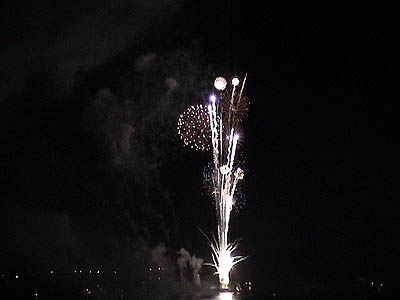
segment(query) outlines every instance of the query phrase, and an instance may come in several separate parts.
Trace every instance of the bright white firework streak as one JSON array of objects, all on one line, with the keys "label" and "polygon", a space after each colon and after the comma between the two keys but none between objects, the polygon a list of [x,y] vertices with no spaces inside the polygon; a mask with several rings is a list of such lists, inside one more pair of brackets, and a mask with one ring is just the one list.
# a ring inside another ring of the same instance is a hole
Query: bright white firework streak
[{"label": "bright white firework streak", "polygon": [[[209,118],[211,131],[211,142],[214,150],[215,148],[215,132],[214,127],[213,110],[211,103],[210,105],[208,105]],[[213,152],[214,156],[216,156],[215,155],[214,151]]]},{"label": "bright white firework streak", "polygon": [[[227,214],[227,201],[226,196],[228,195],[229,187],[230,187],[231,169],[229,168],[231,156],[233,140],[232,138],[233,136],[234,130],[232,127],[229,140],[228,151],[226,159],[226,165],[224,165],[218,170],[221,174],[222,178],[220,186],[220,207],[219,205],[220,213],[220,222],[219,234],[220,248],[225,249],[228,243],[227,241],[227,237],[229,218]],[[225,170],[222,172],[222,168]]]},{"label": "bright white firework streak", "polygon": [[222,122],[222,118],[220,118],[219,131],[220,131],[219,135],[220,139],[219,143],[220,141],[220,152],[222,156],[223,154],[223,148],[222,150],[223,145],[222,140],[223,136],[222,138],[223,127]]},{"label": "bright white firework streak", "polygon": [[230,160],[230,164],[229,168],[232,169],[233,165],[233,163],[235,155],[237,143],[239,136],[240,135],[235,134],[233,141],[231,156]]},{"label": "bright white firework streak", "polygon": [[[226,177],[224,174],[222,177],[221,195],[223,206],[224,217],[222,221],[225,223],[224,230],[223,242],[221,246],[226,247],[227,245],[227,235],[229,223],[230,216],[230,212],[232,208],[232,197],[229,192],[230,188],[231,180],[231,172],[235,155],[238,138],[238,134],[234,134],[233,142],[231,146],[230,155],[228,153],[228,160],[229,166],[228,168],[229,172]],[[233,129],[231,131],[233,134]]]},{"label": "bright white firework streak", "polygon": [[215,100],[212,100],[212,104],[208,106],[210,122],[211,130],[212,137],[210,138],[212,139],[213,153],[214,167],[216,171],[216,178],[213,179],[214,191],[215,203],[217,212],[217,216],[221,210],[221,201],[219,201],[219,195],[218,197],[219,192],[218,189],[221,185],[220,181],[219,166],[218,135],[218,131],[217,127],[218,127],[216,115],[216,109]]},{"label": "bright white firework streak", "polygon": [[211,137],[213,149],[213,156],[216,169],[218,166],[218,154],[219,156],[218,149],[218,136],[217,129],[216,114],[216,110],[215,101],[212,101],[212,105],[209,105],[208,107],[210,122],[212,138]]},{"label": "bright white firework streak", "polygon": [[236,87],[237,86],[234,86],[232,91],[231,98],[231,102],[230,100],[232,106],[233,103],[233,100]]},{"label": "bright white firework streak", "polygon": [[243,171],[239,168],[237,168],[234,175],[234,180],[231,190],[229,194],[233,196],[236,188],[237,183],[239,179],[239,174]]},{"label": "bright white firework streak", "polygon": [[218,271],[220,283],[222,288],[227,288],[230,282],[229,275],[230,271],[234,264],[234,259],[231,255],[231,250],[229,245],[227,241],[229,225],[230,213],[232,209],[232,204],[233,204],[231,195],[223,194],[222,196],[223,208],[222,226],[221,230],[222,236],[221,235],[222,240],[219,241],[220,245],[219,244],[218,263]]},{"label": "bright white firework streak", "polygon": [[229,225],[230,217],[230,213],[232,209],[233,201],[232,196],[226,194],[224,195],[225,201],[225,220],[224,218],[225,226],[224,235],[226,240],[225,241],[225,246],[229,243],[227,242]]},{"label": "bright white firework streak", "polygon": [[219,153],[218,146],[218,127],[217,118],[215,101],[213,101],[213,115],[214,129],[215,133],[214,135],[214,139],[215,149],[214,147],[215,153],[215,163],[217,167],[219,165],[219,161],[218,157]]},{"label": "bright white firework streak", "polygon": [[[231,180],[232,174],[231,172],[235,155],[238,138],[236,133],[233,138],[233,143],[230,137],[230,147],[228,147],[228,151],[230,152],[227,157],[228,169],[228,174],[222,174],[221,191],[220,198],[221,202],[220,207],[220,215],[219,236],[219,244],[218,265],[218,271],[219,275],[220,283],[223,288],[227,287],[229,283],[229,273],[234,264],[234,259],[231,255],[231,251],[228,243],[228,235],[230,216],[233,204],[233,199],[231,194],[229,194],[230,189],[231,185]],[[233,134],[234,130],[232,128],[231,133]]]},{"label": "bright white firework streak", "polygon": [[245,84],[247,76],[247,73],[246,73],[243,81],[239,96],[239,100],[241,98],[242,94]]},{"label": "bright white firework streak", "polygon": [[227,157],[228,159],[227,164],[229,167],[230,163],[230,156],[232,144],[233,138],[234,130],[232,127],[231,132],[229,138],[228,151]]}]

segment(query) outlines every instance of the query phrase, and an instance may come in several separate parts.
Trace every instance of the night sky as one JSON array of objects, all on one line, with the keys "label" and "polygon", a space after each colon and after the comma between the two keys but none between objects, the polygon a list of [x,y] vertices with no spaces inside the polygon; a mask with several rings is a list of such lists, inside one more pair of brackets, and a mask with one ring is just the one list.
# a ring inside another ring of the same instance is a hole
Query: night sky
[{"label": "night sky", "polygon": [[[231,219],[230,239],[242,238],[238,253],[251,256],[232,271],[232,278],[242,282],[250,279],[258,293],[270,295],[274,291],[291,296],[349,295],[360,278],[383,283],[389,291],[399,273],[398,243],[393,234],[400,230],[395,201],[398,196],[395,186],[395,139],[397,115],[394,105],[398,99],[395,61],[397,37],[396,18],[389,8],[370,6],[281,4],[219,1],[54,1],[48,2],[13,0],[0,5],[0,174],[1,264],[4,270],[35,275],[50,269],[67,270],[82,266],[124,270],[128,282],[135,282],[150,264],[174,265],[180,247],[210,262],[210,250],[199,228],[208,233],[217,229],[212,202],[202,188],[202,172],[212,155],[184,148],[176,133],[176,120],[188,105],[205,102],[216,76],[248,75],[245,91],[251,102],[250,113],[244,124],[245,137],[239,148],[245,163],[244,191],[246,203]],[[203,266],[203,277],[211,280],[210,270]],[[154,254],[161,244],[166,248]]]}]

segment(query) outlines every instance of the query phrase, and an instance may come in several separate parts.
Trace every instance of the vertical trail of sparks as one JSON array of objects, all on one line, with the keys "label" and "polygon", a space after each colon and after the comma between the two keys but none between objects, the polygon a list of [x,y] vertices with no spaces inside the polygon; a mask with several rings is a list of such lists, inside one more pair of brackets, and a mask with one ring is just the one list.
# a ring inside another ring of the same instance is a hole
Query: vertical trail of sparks
[{"label": "vertical trail of sparks", "polygon": [[207,237],[212,250],[212,264],[216,269],[222,289],[227,289],[230,282],[229,274],[233,266],[246,258],[243,256],[232,256],[238,245],[238,240],[229,243],[228,238],[230,217],[232,209],[235,203],[234,196],[239,180],[243,179],[244,173],[235,161],[236,154],[239,137],[239,125],[248,112],[249,102],[247,97],[242,95],[247,77],[247,73],[241,85],[239,79],[235,77],[231,81],[232,87],[226,90],[227,82],[223,77],[215,78],[214,86],[219,96],[211,95],[209,104],[206,108],[201,105],[191,106],[178,118],[178,132],[185,145],[197,150],[204,151],[212,149],[213,165],[213,171],[210,180],[212,184],[211,193],[214,199],[217,218],[217,237],[211,240]]},{"label": "vertical trail of sparks", "polygon": [[[218,233],[217,240],[210,242],[213,253],[213,264],[219,277],[221,288],[227,289],[230,282],[229,274],[232,267],[241,261],[246,258],[239,256],[232,256],[233,251],[237,248],[237,242],[231,243],[228,242],[228,237],[230,217],[233,205],[233,198],[238,181],[243,178],[244,173],[239,167],[233,172],[236,150],[239,137],[233,125],[237,123],[234,119],[233,109],[236,86],[239,84],[239,80],[235,77],[232,81],[233,87],[232,92],[229,98],[229,107],[227,111],[223,111],[222,107],[217,111],[215,96],[212,97],[212,103],[209,107],[209,116],[210,120],[213,155],[215,169],[213,182],[214,190],[213,194],[216,205],[218,226]],[[214,85],[221,93],[225,87],[222,88],[218,81],[227,83],[224,79],[217,78]],[[227,148],[223,141],[223,136],[229,136]],[[240,101],[244,86],[243,82],[237,101]],[[227,123],[222,122],[225,117],[228,118]],[[223,124],[226,124],[224,129]]]}]

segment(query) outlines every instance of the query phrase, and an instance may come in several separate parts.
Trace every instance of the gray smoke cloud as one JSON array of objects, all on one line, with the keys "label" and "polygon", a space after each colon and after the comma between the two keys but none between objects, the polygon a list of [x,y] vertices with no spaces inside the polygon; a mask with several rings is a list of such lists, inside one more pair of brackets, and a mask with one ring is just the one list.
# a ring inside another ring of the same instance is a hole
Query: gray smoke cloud
[{"label": "gray smoke cloud", "polygon": [[137,71],[145,71],[145,70],[150,68],[151,66],[155,61],[157,57],[158,56],[154,53],[147,53],[149,54],[144,54],[136,58],[134,66],[136,72]]},{"label": "gray smoke cloud", "polygon": [[[176,123],[179,115],[188,105],[205,100],[206,82],[208,69],[201,66],[201,60],[197,53],[180,49],[166,53],[157,53],[152,52],[138,56],[124,67],[129,76],[123,71],[114,80],[119,83],[115,86],[105,85],[97,90],[84,109],[82,116],[82,126],[90,136],[94,137],[101,155],[100,163],[121,174],[117,187],[117,192],[122,198],[115,200],[121,202],[128,220],[135,224],[135,228],[144,239],[143,246],[135,252],[136,261],[149,261],[152,269],[151,278],[159,281],[157,287],[167,285],[164,290],[192,289],[187,287],[201,285],[200,274],[203,259],[191,255],[183,248],[177,261],[168,254],[167,246],[178,220],[174,215],[174,201],[169,196],[168,189],[161,181],[161,173],[167,160],[175,154],[176,138]],[[178,272],[184,285],[177,285]],[[142,270],[145,274],[149,272],[146,268]],[[154,248],[148,245],[158,243]],[[139,187],[140,195],[134,187]]]},{"label": "gray smoke cloud", "polygon": [[189,252],[183,248],[182,248],[177,252],[179,255],[177,261],[180,277],[182,282],[187,282],[188,272],[191,276],[190,280],[191,279],[195,285],[200,286],[201,284],[200,271],[204,261],[202,258],[197,258],[195,255],[191,256]]},{"label": "gray smoke cloud", "polygon": [[206,88],[205,78],[208,70],[201,67],[196,56],[189,52],[181,50],[177,50],[170,53],[160,55],[153,53],[141,55],[135,59],[131,66],[127,64],[126,69],[134,70],[131,76],[118,78],[122,85],[114,92],[108,86],[99,89],[90,104],[86,107],[83,117],[83,125],[97,140],[107,161],[116,168],[126,168],[133,171],[137,182],[159,182],[158,172],[170,151],[169,147],[176,134],[176,124],[178,116],[190,104],[203,101]]},{"label": "gray smoke cloud", "polygon": [[[7,201],[22,204],[15,207],[2,207],[1,214],[7,221],[1,232],[8,246],[1,250],[2,257],[25,258],[36,263],[39,271],[52,267],[59,269],[92,266],[118,270],[127,279],[123,286],[132,287],[131,295],[158,299],[156,295],[149,295],[150,290],[163,295],[168,291],[172,295],[181,288],[175,248],[180,246],[179,219],[175,212],[174,201],[162,179],[162,171],[168,159],[176,153],[176,124],[179,114],[190,105],[205,100],[210,70],[202,59],[201,47],[198,43],[186,44],[185,48],[148,49],[141,43],[153,30],[156,34],[180,8],[181,1],[169,1],[115,0],[94,5],[73,1],[64,8],[62,3],[58,13],[68,11],[74,17],[67,21],[55,13],[51,22],[59,18],[52,34],[48,34],[49,20],[39,16],[51,10],[46,3],[33,2],[30,7],[35,17],[31,34],[15,40],[11,30],[0,37],[2,44],[0,51],[0,104],[5,106],[14,101],[16,109],[7,114],[11,125],[18,120],[18,128],[6,131],[11,142],[6,150],[5,169],[20,170],[20,166],[30,166],[25,170],[12,172],[5,182],[12,183]],[[191,256],[186,263],[192,279],[183,286],[189,290],[200,284],[199,273],[203,259]],[[28,148],[12,136],[16,131],[25,136],[27,128],[32,128],[32,137]],[[150,267],[164,268],[159,281],[148,280]],[[12,29],[19,18],[13,20],[12,11],[4,21]],[[20,112],[32,107],[36,110],[21,118]],[[148,287],[136,288],[144,281],[149,283]],[[43,79],[36,76],[38,70]]]},{"label": "gray smoke cloud", "polygon": [[[113,75],[114,85],[106,81],[92,92],[85,89],[91,85],[83,82],[76,95],[78,99],[83,99],[80,110],[75,111],[80,115],[79,128],[90,146],[90,152],[81,146],[82,141],[56,139],[48,134],[35,141],[32,155],[25,155],[23,163],[32,166],[18,185],[29,191],[29,198],[42,199],[39,206],[22,199],[15,200],[14,192],[9,195],[9,202],[20,201],[22,205],[16,208],[5,207],[1,210],[4,219],[9,220],[1,232],[8,246],[2,252],[4,257],[28,257],[41,270],[52,267],[56,269],[72,269],[76,267],[116,268],[127,277],[124,286],[136,287],[143,281],[150,283],[142,289],[131,289],[130,294],[140,296],[147,295],[151,289],[154,295],[147,298],[158,299],[156,295],[178,295],[180,290],[186,290],[188,294],[200,284],[200,272],[202,259],[192,256],[185,261],[190,280],[182,285],[179,266],[176,259],[176,248],[168,252],[173,237],[175,245],[181,245],[178,228],[179,220],[174,207],[174,200],[169,194],[168,188],[160,179],[166,161],[177,152],[174,147],[182,147],[176,140],[176,124],[179,114],[191,104],[201,102],[204,98],[208,71],[201,59],[201,55],[192,49],[176,49],[163,53],[138,55],[135,59],[127,59],[123,67],[109,63],[108,68]],[[149,280],[149,267],[164,268],[159,281]],[[95,68],[84,71],[87,78],[96,78],[99,71]],[[57,149],[64,149],[53,156],[55,141]],[[13,160],[9,160],[9,169],[13,169]],[[48,197],[42,197],[43,190]],[[54,174],[61,179],[54,178]],[[64,189],[66,193],[59,192]]]},{"label": "gray smoke cloud", "polygon": [[[55,274],[65,273],[69,281],[73,270],[82,270],[86,275],[89,269],[100,270],[101,274],[110,279],[114,269],[120,278],[119,284],[124,290],[125,294],[144,299],[163,299],[167,296],[176,296],[183,292],[189,295],[200,286],[200,278],[199,274],[203,260],[189,254],[185,249],[180,250],[180,257],[176,261],[176,255],[168,249],[164,243],[159,243],[153,246],[142,236],[121,240],[108,228],[103,227],[85,233],[86,223],[82,220],[65,213],[56,213],[50,214],[34,210],[24,210],[15,204],[5,203],[0,206],[0,212],[5,228],[15,228],[8,231],[2,230],[2,240],[8,245],[0,250],[2,259],[10,255],[10,251],[19,257],[20,262],[29,261],[30,269],[25,271],[36,277],[46,278],[50,270],[54,270]],[[188,281],[181,281],[179,273],[182,267],[189,272],[190,277]],[[101,288],[112,292],[113,286],[107,283],[101,283]],[[5,211],[13,217],[6,217]],[[40,269],[39,274],[34,269]]]}]

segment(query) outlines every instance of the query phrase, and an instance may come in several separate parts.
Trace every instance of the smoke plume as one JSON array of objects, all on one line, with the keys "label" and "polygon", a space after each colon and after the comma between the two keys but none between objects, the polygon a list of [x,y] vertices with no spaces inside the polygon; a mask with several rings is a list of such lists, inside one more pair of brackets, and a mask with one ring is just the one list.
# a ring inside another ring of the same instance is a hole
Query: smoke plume
[{"label": "smoke plume", "polygon": [[199,273],[200,271],[204,260],[200,258],[197,258],[195,255],[191,256],[189,252],[183,248],[181,248],[178,252],[179,256],[177,260],[180,276],[182,282],[186,282],[189,278],[195,285],[200,286],[201,284],[200,274]]}]

